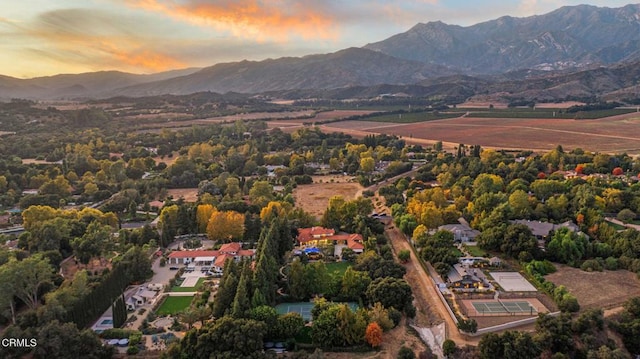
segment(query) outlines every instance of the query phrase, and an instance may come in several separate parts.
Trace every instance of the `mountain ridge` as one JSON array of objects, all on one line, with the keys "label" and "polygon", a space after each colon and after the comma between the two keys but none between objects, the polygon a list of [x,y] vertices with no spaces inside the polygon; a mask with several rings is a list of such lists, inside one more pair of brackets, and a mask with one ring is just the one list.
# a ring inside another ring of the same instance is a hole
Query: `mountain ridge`
[{"label": "mountain ridge", "polygon": [[[273,91],[318,90],[332,91],[336,89],[358,87],[421,85],[426,81],[449,76],[468,75],[488,79],[487,91],[503,92],[497,87],[526,79],[550,77],[554,83],[559,78],[565,78],[569,83],[556,86],[583,94],[603,94],[620,90],[624,81],[618,81],[608,86],[583,83],[589,75],[577,75],[578,79],[563,76],[568,73],[580,73],[603,66],[614,68],[621,64],[634,64],[640,60],[640,4],[631,4],[618,8],[597,7],[588,5],[566,6],[546,14],[520,18],[507,16],[469,26],[449,25],[441,21],[418,23],[407,31],[361,47],[353,47],[330,53],[262,60],[219,63],[208,67],[177,70],[147,75],[139,75],[116,71],[103,71],[79,74],[65,74],[29,79],[20,79],[0,75],[0,98],[59,99],[79,99],[124,96],[136,97],[169,94],[179,95],[205,91],[216,92],[261,93]],[[534,97],[537,90],[543,97],[552,92],[543,86],[531,93],[523,92],[527,97]],[[470,93],[470,89],[453,85],[446,89],[463,94]],[[604,74],[596,77],[603,82]],[[438,88],[444,85],[436,80]],[[545,82],[536,80],[539,85]]]}]

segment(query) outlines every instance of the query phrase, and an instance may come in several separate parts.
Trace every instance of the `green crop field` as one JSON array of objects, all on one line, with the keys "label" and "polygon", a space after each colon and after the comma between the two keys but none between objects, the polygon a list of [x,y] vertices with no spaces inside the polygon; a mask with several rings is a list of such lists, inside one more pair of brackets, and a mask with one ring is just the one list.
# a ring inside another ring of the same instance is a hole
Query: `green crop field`
[{"label": "green crop field", "polygon": [[607,110],[583,111],[568,113],[560,109],[535,109],[512,108],[510,109],[473,109],[468,116],[474,118],[521,118],[544,119],[551,119],[555,118],[562,119],[595,119],[630,113],[636,111],[631,109],[617,109]]},{"label": "green crop field", "polygon": [[381,122],[404,123],[410,123],[430,121],[437,120],[460,117],[463,113],[461,112],[440,112],[436,113],[432,112],[407,112],[409,113],[393,114],[384,114],[368,117],[364,117],[358,120],[366,121]]}]

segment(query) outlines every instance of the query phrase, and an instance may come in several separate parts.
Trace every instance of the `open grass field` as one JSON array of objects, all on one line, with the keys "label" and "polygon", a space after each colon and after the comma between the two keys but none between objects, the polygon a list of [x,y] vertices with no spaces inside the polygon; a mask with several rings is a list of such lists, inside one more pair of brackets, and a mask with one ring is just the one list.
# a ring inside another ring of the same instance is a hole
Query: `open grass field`
[{"label": "open grass field", "polygon": [[340,262],[336,262],[326,263],[326,267],[328,272],[332,274],[336,272],[338,276],[342,277],[346,271],[352,264],[348,262],[344,261]]},{"label": "open grass field", "polygon": [[487,255],[487,252],[486,252],[477,246],[466,245],[464,246],[471,256],[478,257],[483,257]]},{"label": "open grass field", "polygon": [[634,273],[625,270],[596,272],[587,272],[567,266],[561,266],[557,265],[558,271],[547,276],[546,279],[557,285],[563,285],[578,299],[581,309],[600,308],[612,308],[620,305],[631,297],[640,296],[640,281]]},{"label": "open grass field", "polygon": [[300,185],[295,188],[293,192],[293,196],[295,200],[296,207],[300,207],[318,218],[320,218],[326,209],[330,198],[335,195],[339,195],[348,200],[354,199],[363,187],[356,182],[346,182],[352,177],[344,176],[314,176],[314,184]]},{"label": "open grass field", "polygon": [[378,134],[383,133],[401,136],[408,142],[425,145],[439,140],[446,144],[478,144],[486,148],[516,149],[549,150],[554,148],[559,144],[568,149],[579,147],[585,150],[616,153],[625,152],[632,154],[640,153],[640,113],[630,113],[596,120],[488,118],[477,118],[469,117],[423,122],[419,123],[391,125],[387,123],[382,124],[373,122],[347,121],[327,124],[321,127],[324,132],[343,132],[359,137],[369,134]]},{"label": "open grass field", "polygon": [[171,196],[176,200],[180,198],[183,198],[185,202],[190,202],[188,203],[196,202],[197,200],[197,195],[198,189],[196,188],[181,188],[177,189],[168,189],[167,192],[168,196]]},{"label": "open grass field", "polygon": [[161,305],[156,312],[159,315],[174,315],[188,308],[193,300],[193,296],[168,296]]}]

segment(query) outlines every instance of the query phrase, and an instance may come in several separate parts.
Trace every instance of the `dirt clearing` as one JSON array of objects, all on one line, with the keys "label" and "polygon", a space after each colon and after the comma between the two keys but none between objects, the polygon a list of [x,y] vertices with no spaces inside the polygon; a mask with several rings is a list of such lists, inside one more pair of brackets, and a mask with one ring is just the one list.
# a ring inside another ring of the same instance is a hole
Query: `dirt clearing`
[{"label": "dirt clearing", "polygon": [[606,309],[615,307],[620,305],[632,297],[640,296],[640,281],[634,273],[625,270],[596,272],[587,272],[574,268],[566,266],[557,266],[558,271],[545,277],[556,285],[563,285],[577,298],[582,310],[593,308],[601,308]]},{"label": "dirt clearing", "polygon": [[357,195],[363,188],[360,184],[352,180],[351,176],[313,176],[314,184],[300,185],[295,188],[293,192],[296,207],[300,207],[318,218],[322,216],[326,209],[330,198],[335,195],[340,195],[346,200],[350,200],[355,199]]},{"label": "dirt clearing", "polygon": [[192,202],[197,202],[197,197],[198,189],[196,188],[183,188],[179,189],[170,189],[167,191],[168,196],[172,196],[174,200],[176,200],[180,198],[183,198],[185,202],[194,203]]}]

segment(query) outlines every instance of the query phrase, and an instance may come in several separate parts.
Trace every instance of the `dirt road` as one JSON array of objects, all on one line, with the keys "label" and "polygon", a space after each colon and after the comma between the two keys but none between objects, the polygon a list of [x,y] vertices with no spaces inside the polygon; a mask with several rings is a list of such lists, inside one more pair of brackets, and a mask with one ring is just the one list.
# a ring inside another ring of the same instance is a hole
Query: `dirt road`
[{"label": "dirt road", "polygon": [[448,313],[446,308],[437,295],[435,285],[431,278],[420,265],[416,258],[410,244],[406,241],[404,236],[392,223],[386,226],[386,232],[390,239],[395,253],[397,253],[401,250],[411,250],[411,260],[404,266],[407,270],[406,279],[412,287],[413,293],[418,305],[418,309],[416,319],[417,325],[427,327],[435,325],[444,321],[446,324],[446,338],[452,340],[458,345],[477,345],[480,338],[468,338],[460,334],[456,327],[455,323]]}]

